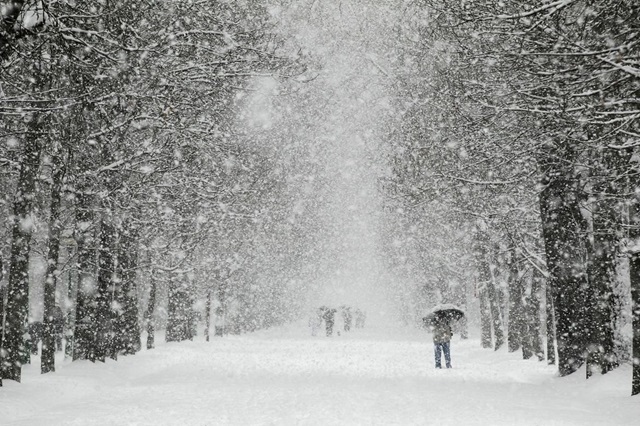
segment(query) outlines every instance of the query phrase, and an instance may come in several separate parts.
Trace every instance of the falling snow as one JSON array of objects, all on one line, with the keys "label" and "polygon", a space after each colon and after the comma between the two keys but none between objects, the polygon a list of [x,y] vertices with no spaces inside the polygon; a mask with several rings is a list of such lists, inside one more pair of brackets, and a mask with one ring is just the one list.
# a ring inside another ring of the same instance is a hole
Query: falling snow
[{"label": "falling snow", "polygon": [[[0,4],[0,308],[0,402],[3,424],[134,424],[241,425],[268,424],[633,425],[640,416],[640,209],[639,6],[636,0],[515,1],[271,0],[69,1],[5,1]],[[453,368],[438,369],[439,350],[451,355]]]}]

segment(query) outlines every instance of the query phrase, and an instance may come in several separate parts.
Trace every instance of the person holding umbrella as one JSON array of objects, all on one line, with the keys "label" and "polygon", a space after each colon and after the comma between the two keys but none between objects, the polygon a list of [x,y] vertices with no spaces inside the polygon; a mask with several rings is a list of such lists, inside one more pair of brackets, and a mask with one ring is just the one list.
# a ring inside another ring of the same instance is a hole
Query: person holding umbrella
[{"label": "person holding umbrella", "polygon": [[424,322],[428,325],[432,332],[434,345],[435,365],[436,368],[442,368],[441,362],[442,354],[444,354],[446,368],[452,368],[451,361],[450,343],[452,335],[451,321],[458,320],[464,316],[464,312],[459,308],[450,304],[444,304],[438,305],[432,309],[428,316],[423,318]]}]

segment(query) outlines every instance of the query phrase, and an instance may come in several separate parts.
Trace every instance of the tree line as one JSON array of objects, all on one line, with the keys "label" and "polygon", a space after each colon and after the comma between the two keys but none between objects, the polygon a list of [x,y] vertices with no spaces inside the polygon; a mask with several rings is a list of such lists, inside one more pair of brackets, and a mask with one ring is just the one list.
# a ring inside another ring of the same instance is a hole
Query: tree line
[{"label": "tree line", "polygon": [[[137,352],[141,346],[141,324],[148,329],[147,347],[152,347],[157,316],[165,319],[167,341],[193,338],[194,302],[200,298],[214,299],[223,310],[233,304],[238,330],[254,329],[284,322],[291,311],[281,280],[268,280],[291,262],[292,252],[275,256],[269,250],[291,235],[279,219],[291,205],[266,202],[287,193],[279,166],[266,150],[254,146],[237,119],[245,101],[239,96],[260,78],[295,75],[303,70],[299,52],[285,45],[262,2],[188,1],[111,1],[80,2],[12,1],[3,4],[0,26],[0,154],[1,216],[8,219],[0,231],[2,269],[0,378],[20,381],[22,364],[29,361],[29,342],[25,334],[35,307],[41,307],[43,326],[41,369],[43,373],[55,370],[54,310],[65,307],[67,355],[74,360],[100,361]],[[37,283],[31,274],[36,260],[45,265],[43,283]]]},{"label": "tree line", "polygon": [[[187,1],[32,2],[6,1],[0,26],[0,140],[0,212],[9,221],[1,228],[3,272],[1,378],[20,380],[22,364],[28,361],[28,343],[24,338],[35,288],[29,265],[38,256],[45,259],[42,301],[44,329],[42,372],[54,371],[53,313],[57,304],[67,305],[67,350],[73,359],[105,360],[140,349],[140,323],[147,328],[147,347],[153,347],[155,316],[163,310],[168,341],[193,337],[194,300],[206,300],[208,316],[215,301],[223,312],[236,312],[235,328],[249,330],[283,322],[296,303],[284,277],[321,255],[312,240],[323,231],[320,219],[308,215],[290,220],[300,201],[291,184],[311,188],[323,182],[305,181],[315,165],[303,163],[295,138],[305,136],[292,113],[281,128],[251,134],[238,127],[247,89],[274,75],[287,76],[301,72],[305,58],[281,38],[262,2]],[[638,178],[639,6],[632,0],[529,2],[419,0],[405,5],[394,32],[383,37],[390,47],[384,70],[396,117],[388,121],[388,175],[380,180],[385,197],[383,220],[387,267],[414,287],[397,300],[405,311],[439,293],[444,302],[468,304],[470,293],[478,299],[483,347],[507,348],[556,363],[562,375],[572,374],[585,364],[587,376],[633,362],[632,394],[640,393],[640,280]],[[288,141],[276,147],[268,146],[272,138]],[[312,112],[316,106],[309,100],[301,109]],[[622,333],[631,326],[631,339]]]},{"label": "tree line", "polygon": [[[498,348],[507,342],[510,351],[522,348],[525,359],[535,354],[557,363],[561,376],[570,375],[586,364],[586,375],[610,371],[624,361],[633,364],[632,394],[640,394],[640,282],[638,278],[639,187],[638,150],[640,135],[639,95],[640,5],[630,0],[540,2],[449,2],[422,0],[407,7],[407,23],[398,27],[397,36],[400,43],[396,71],[407,77],[397,79],[399,126],[391,131],[393,174],[384,181],[387,193],[393,195],[388,215],[401,218],[393,230],[409,235],[417,229],[420,240],[442,226],[453,236],[447,258],[428,246],[409,248],[411,259],[430,257],[429,264],[445,270],[451,281],[473,283],[480,309],[483,346]],[[443,279],[431,273],[424,287],[433,288]],[[459,263],[475,265],[475,275],[460,272]],[[622,332],[632,329],[632,337]]]}]

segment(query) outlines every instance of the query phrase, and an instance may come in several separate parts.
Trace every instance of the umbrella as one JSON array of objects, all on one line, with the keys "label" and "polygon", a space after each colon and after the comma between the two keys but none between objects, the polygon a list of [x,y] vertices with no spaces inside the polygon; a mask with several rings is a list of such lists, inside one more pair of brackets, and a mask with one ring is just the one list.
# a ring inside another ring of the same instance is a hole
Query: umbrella
[{"label": "umbrella", "polygon": [[462,309],[452,304],[439,304],[432,308],[430,312],[423,318],[424,325],[431,325],[438,322],[449,322],[455,320],[459,320],[464,317],[465,313]]}]

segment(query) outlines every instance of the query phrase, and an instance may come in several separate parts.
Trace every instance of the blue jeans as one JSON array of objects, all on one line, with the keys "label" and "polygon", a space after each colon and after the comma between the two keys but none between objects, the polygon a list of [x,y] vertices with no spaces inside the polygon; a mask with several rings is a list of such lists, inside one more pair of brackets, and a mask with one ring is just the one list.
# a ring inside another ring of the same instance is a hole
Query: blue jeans
[{"label": "blue jeans", "polygon": [[441,368],[441,350],[444,354],[447,369],[448,368],[451,368],[450,344],[451,342],[445,342],[441,343],[434,343],[435,363],[436,368]]}]

